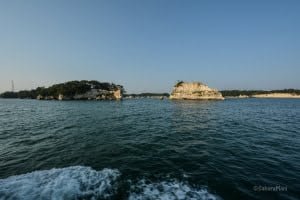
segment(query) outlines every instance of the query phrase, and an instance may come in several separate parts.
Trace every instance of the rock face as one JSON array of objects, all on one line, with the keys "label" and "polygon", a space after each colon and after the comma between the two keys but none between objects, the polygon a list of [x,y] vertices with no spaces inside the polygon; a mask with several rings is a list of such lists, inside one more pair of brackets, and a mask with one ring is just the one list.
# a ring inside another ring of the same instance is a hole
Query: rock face
[{"label": "rock face", "polygon": [[42,100],[44,97],[41,95],[39,95],[35,98],[38,100]]},{"label": "rock face", "polygon": [[96,100],[117,100],[122,99],[122,93],[120,87],[119,89],[113,90],[108,90],[96,89],[92,89],[89,91],[83,94],[77,94],[72,97],[72,99],[77,100],[84,100],[86,99],[91,100],[95,99]]},{"label": "rock face", "polygon": [[121,89],[117,89],[117,90],[113,92],[113,94],[114,98],[118,100],[118,99],[122,99],[122,93]]},{"label": "rock face", "polygon": [[210,88],[206,85],[202,83],[198,82],[185,82],[181,81],[176,84],[170,96],[170,99],[181,99],[200,100],[222,100],[224,99],[222,95],[218,90]]},{"label": "rock face", "polygon": [[60,100],[119,100],[123,98],[122,91],[119,87],[119,89],[113,90],[112,90],[92,89],[82,94],[77,94],[73,96],[68,96],[61,94],[58,95],[57,99]]},{"label": "rock face", "polygon": [[61,101],[62,100],[70,100],[71,98],[62,94],[59,94],[57,99]]},{"label": "rock face", "polygon": [[41,100],[51,100],[56,99],[61,101],[62,100],[121,100],[123,97],[122,90],[123,89],[119,88],[115,90],[108,90],[96,89],[92,89],[82,94],[76,94],[72,96],[65,95],[61,94],[59,94],[56,98],[52,96],[43,97],[42,95],[38,95],[36,99]]}]

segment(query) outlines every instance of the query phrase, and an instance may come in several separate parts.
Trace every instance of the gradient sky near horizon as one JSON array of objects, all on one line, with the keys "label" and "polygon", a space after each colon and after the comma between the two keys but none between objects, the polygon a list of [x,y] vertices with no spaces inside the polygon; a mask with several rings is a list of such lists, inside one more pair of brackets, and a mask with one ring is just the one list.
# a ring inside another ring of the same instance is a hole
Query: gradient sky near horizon
[{"label": "gradient sky near horizon", "polygon": [[176,80],[195,81],[201,81],[212,87],[220,89],[267,89],[300,88],[300,0],[252,0],[247,1],[187,0],[92,0],[86,1],[80,0],[51,0],[47,1],[37,0],[0,0],[0,92],[11,90],[11,80],[14,80],[15,90],[30,89],[40,86],[48,86],[52,84],[72,80],[97,80],[122,84],[129,93],[136,92],[170,92]]}]

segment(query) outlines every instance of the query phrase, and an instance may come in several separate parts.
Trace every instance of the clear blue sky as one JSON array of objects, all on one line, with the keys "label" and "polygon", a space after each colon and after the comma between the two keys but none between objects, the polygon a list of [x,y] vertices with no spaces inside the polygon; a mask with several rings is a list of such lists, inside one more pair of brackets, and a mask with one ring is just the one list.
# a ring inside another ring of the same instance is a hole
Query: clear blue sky
[{"label": "clear blue sky", "polygon": [[55,83],[71,80],[95,80],[113,82],[124,85],[128,92],[170,92],[176,80],[201,81],[213,87],[220,89],[267,89],[300,88],[300,0],[247,0],[243,1],[191,0],[92,0],[88,1],[64,0],[33,1],[29,0],[0,0],[0,92],[11,89],[10,80],[14,80],[16,90],[34,88],[38,86],[48,86]]}]

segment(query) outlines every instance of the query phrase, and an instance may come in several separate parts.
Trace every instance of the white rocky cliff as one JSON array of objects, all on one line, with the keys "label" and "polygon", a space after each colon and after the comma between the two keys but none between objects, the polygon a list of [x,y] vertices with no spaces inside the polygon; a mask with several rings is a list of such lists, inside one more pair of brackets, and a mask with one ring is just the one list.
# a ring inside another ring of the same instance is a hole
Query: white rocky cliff
[{"label": "white rocky cliff", "polygon": [[210,88],[206,85],[202,83],[198,82],[184,82],[182,81],[177,83],[174,87],[172,92],[170,96],[170,99],[181,99],[200,100],[222,100],[224,99],[222,95],[218,90]]}]

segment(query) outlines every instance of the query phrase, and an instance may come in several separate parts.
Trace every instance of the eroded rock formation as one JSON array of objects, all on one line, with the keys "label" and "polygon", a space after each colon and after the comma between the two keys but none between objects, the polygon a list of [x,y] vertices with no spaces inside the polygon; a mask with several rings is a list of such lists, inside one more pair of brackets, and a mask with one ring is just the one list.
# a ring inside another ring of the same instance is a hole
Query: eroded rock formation
[{"label": "eroded rock formation", "polygon": [[224,99],[222,95],[218,90],[210,88],[206,85],[202,83],[198,82],[185,82],[181,81],[176,84],[170,96],[170,99],[182,99],[201,100],[222,100]]}]

